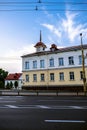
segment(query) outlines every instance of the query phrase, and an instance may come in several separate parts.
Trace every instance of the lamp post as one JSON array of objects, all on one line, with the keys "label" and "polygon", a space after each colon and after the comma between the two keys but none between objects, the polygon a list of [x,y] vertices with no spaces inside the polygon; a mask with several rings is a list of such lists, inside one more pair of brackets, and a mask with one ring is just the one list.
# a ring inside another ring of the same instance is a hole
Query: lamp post
[{"label": "lamp post", "polygon": [[82,33],[80,33],[81,40],[81,44],[82,56],[82,68],[83,80],[83,85],[84,95],[86,95],[86,81],[85,70],[84,59],[85,61],[84,56],[84,51],[82,39]]}]

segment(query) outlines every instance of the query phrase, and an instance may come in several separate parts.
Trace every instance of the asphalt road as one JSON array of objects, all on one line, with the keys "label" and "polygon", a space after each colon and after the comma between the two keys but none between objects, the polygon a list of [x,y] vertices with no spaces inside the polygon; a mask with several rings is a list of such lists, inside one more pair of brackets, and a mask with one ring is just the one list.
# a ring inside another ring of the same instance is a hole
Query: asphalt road
[{"label": "asphalt road", "polygon": [[61,96],[20,96],[0,96],[0,130],[87,130],[87,97],[65,96],[67,97]]}]

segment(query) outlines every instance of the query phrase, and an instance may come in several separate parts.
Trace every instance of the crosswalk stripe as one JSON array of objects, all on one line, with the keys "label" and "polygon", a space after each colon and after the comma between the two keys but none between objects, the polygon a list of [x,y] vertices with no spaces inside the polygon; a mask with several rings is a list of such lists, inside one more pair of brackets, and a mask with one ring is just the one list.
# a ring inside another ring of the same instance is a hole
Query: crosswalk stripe
[{"label": "crosswalk stripe", "polygon": [[7,107],[12,108],[19,108],[19,107],[12,105],[6,105]]},{"label": "crosswalk stripe", "polygon": [[51,122],[56,123],[85,123],[85,121],[83,120],[45,120],[45,122],[46,122],[53,123]]}]

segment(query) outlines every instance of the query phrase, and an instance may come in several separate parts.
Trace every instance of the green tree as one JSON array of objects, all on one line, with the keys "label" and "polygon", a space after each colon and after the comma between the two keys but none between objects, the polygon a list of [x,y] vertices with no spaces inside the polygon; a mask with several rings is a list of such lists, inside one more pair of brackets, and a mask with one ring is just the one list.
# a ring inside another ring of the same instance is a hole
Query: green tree
[{"label": "green tree", "polygon": [[10,89],[10,85],[9,82],[7,82],[6,89]]},{"label": "green tree", "polygon": [[18,86],[18,81],[15,81],[14,84],[15,88],[19,87]]},{"label": "green tree", "polygon": [[4,88],[5,86],[5,78],[7,77],[8,73],[8,72],[0,68],[0,88]]},{"label": "green tree", "polygon": [[13,85],[12,80],[10,83],[10,89],[12,89]]},{"label": "green tree", "polygon": [[4,84],[1,80],[0,82],[0,89],[3,89],[4,88]]}]

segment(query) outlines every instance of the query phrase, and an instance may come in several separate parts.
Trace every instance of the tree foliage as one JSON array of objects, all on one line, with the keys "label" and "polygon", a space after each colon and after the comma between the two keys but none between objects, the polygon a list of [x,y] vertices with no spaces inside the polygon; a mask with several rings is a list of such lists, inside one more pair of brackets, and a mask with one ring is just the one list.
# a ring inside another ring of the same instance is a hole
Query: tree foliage
[{"label": "tree foliage", "polygon": [[9,82],[7,82],[6,89],[10,89],[10,85]]},{"label": "tree foliage", "polygon": [[15,81],[14,84],[15,88],[19,87],[18,86],[18,81]]},{"label": "tree foliage", "polygon": [[6,89],[12,89],[13,85],[12,80],[11,82],[7,82]]},{"label": "tree foliage", "polygon": [[4,88],[5,84],[5,78],[7,77],[8,73],[8,72],[0,68],[0,88]]},{"label": "tree foliage", "polygon": [[12,80],[10,83],[10,89],[12,89],[13,85]]}]

